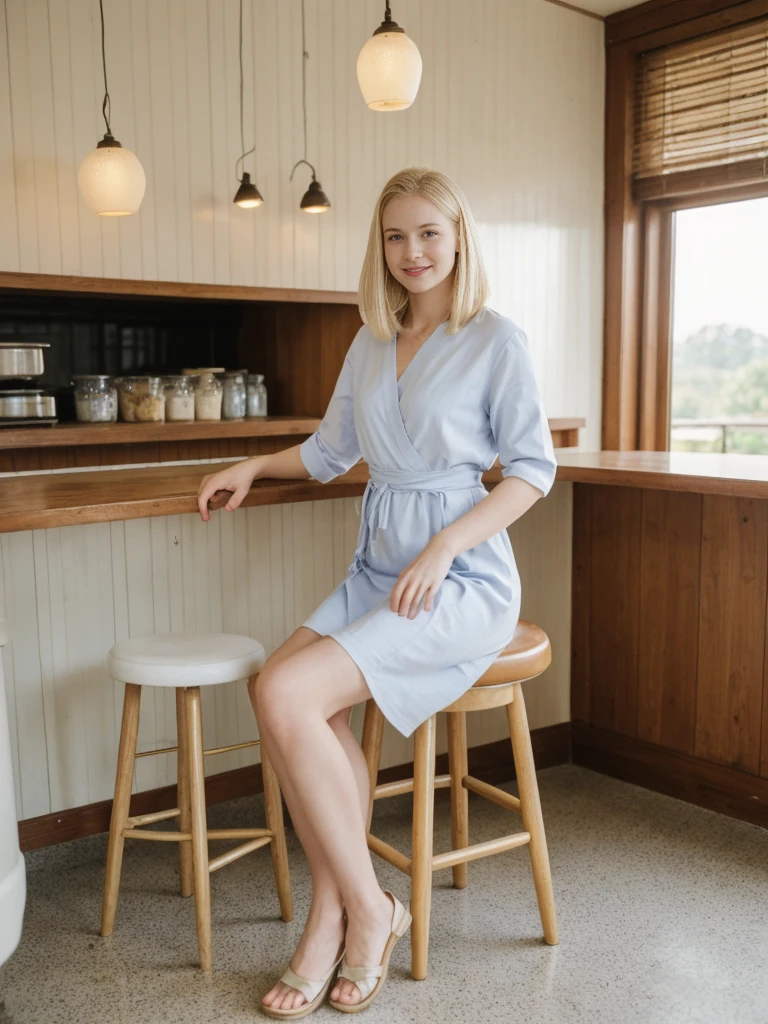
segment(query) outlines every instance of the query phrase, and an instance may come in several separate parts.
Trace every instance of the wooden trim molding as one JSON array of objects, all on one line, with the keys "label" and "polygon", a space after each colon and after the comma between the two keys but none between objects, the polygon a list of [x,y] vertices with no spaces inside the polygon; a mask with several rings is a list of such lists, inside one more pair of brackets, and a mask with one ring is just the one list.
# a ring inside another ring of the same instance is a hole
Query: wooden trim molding
[{"label": "wooden trim molding", "polygon": [[606,450],[665,450],[668,446],[670,391],[671,312],[674,210],[768,195],[767,187],[748,183],[711,189],[704,176],[697,196],[641,201],[632,193],[632,156],[634,136],[634,99],[639,53],[768,15],[768,0],[651,0],[606,18],[605,193],[605,295],[602,448]]},{"label": "wooden trim molding", "polygon": [[753,775],[725,765],[713,763],[686,753],[660,747],[655,744],[588,725],[581,721],[573,721],[572,726],[572,763],[694,804],[768,829],[768,778]]},{"label": "wooden trim molding", "polygon": [[610,47],[633,42],[635,50],[647,50],[700,35],[761,17],[767,11],[765,0],[652,0],[630,7],[605,18],[605,30],[606,46]]},{"label": "wooden trim molding", "polygon": [[203,299],[208,300],[251,301],[290,303],[324,303],[357,305],[358,297],[356,292],[285,288],[277,288],[185,282],[102,278],[67,275],[41,274],[0,271],[0,290],[17,291],[86,293],[92,297],[134,296],[144,298],[175,298],[187,300]]},{"label": "wooden trim molding", "polygon": [[[107,800],[25,820],[18,823],[21,851],[28,851],[108,831],[113,800]],[[506,739],[472,747],[468,752],[470,772],[476,777],[493,784],[514,780],[515,773],[510,742]],[[205,781],[206,805],[263,792],[261,765],[255,765],[207,777]],[[537,769],[570,762],[570,722],[532,730],[531,738]],[[176,806],[176,786],[172,785],[132,795],[130,807],[131,816],[152,813]],[[413,777],[413,762],[379,770],[377,782],[381,784]],[[448,757],[445,753],[437,756],[437,773],[448,773]]]}]

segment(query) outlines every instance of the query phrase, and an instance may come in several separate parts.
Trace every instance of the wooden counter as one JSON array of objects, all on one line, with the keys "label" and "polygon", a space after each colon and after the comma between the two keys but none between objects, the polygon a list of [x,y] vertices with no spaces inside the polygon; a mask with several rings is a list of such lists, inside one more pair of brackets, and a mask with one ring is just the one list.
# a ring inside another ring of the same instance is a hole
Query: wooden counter
[{"label": "wooden counter", "polygon": [[573,480],[573,517],[571,687],[572,755],[574,763],[768,827],[768,456],[706,453],[605,452],[562,454],[557,478]]},{"label": "wooden counter", "polygon": [[661,490],[746,497],[768,498],[768,455],[674,452],[626,451],[603,451],[592,453],[577,452],[558,454],[558,479],[576,482],[615,485],[653,490]]},{"label": "wooden counter", "polygon": [[[18,476],[0,479],[0,533],[59,526],[195,512],[200,477],[225,466],[217,463]],[[565,453],[558,453],[558,480],[660,490],[750,498],[768,498],[768,456],[691,453],[630,452]],[[346,474],[324,485],[315,481],[257,480],[242,507],[362,495],[369,475],[365,463],[361,463]],[[498,466],[482,475],[487,487],[502,480]]]}]

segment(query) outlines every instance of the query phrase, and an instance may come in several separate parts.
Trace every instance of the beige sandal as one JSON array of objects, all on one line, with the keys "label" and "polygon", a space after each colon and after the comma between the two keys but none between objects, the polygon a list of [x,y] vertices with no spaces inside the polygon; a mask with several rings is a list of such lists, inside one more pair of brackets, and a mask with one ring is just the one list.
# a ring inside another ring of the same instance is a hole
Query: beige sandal
[{"label": "beige sandal", "polygon": [[316,981],[303,978],[292,971],[290,965],[279,980],[288,986],[297,990],[304,995],[306,1002],[298,1007],[294,1008],[270,1007],[260,1001],[260,1008],[262,1012],[274,1018],[297,1019],[309,1014],[320,1006],[334,978],[334,974],[344,955],[344,943],[342,942],[338,956],[328,972],[322,979]]},{"label": "beige sandal", "polygon": [[343,1012],[354,1013],[366,1009],[377,996],[386,978],[390,956],[397,940],[405,934],[410,926],[412,919],[411,915],[389,890],[384,893],[393,901],[393,912],[391,932],[384,949],[380,966],[349,967],[343,960],[338,977],[348,979],[357,985],[361,993],[362,999],[354,1004],[338,1002],[329,998],[330,1005]]}]

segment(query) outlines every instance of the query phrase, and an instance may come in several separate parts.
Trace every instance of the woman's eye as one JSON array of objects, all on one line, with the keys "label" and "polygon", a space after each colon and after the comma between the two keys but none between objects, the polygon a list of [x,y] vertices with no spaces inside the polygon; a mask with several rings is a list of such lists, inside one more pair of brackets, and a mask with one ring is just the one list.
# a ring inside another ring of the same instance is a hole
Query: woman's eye
[{"label": "woman's eye", "polygon": [[[387,241],[393,241],[398,240],[402,237],[398,234],[393,234],[387,238]],[[432,230],[428,230],[423,233],[426,235],[436,235],[438,232]]]}]

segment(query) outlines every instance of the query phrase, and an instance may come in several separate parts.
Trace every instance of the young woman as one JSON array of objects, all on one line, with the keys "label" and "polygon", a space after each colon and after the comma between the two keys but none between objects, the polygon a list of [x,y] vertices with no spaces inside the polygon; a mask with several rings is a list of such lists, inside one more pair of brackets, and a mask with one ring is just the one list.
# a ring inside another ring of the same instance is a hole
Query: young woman
[{"label": "young woman", "polygon": [[[349,726],[350,707],[372,696],[390,723],[405,736],[472,686],[512,637],[520,611],[520,581],[506,528],[551,489],[557,468],[524,332],[513,321],[485,306],[488,289],[472,213],[460,189],[444,173],[410,167],[389,179],[376,205],[360,281],[359,304],[363,325],[351,343],[326,414],[317,431],[301,444],[280,453],[252,458],[204,479],[198,492],[201,517],[209,519],[208,501],[219,491],[233,492],[224,508],[236,509],[256,478],[313,478],[324,483],[349,470],[362,456],[369,466],[357,550],[343,582],[268,659],[251,693],[261,739],[272,759],[295,828],[309,861],[314,888],[308,922],[288,971],[262,998],[262,1007],[270,1016],[302,1016],[319,1005],[332,982],[331,1005],[351,1013],[368,1005],[382,986],[392,947],[411,919],[397,899],[379,888],[366,842],[368,776],[362,752]],[[503,480],[489,494],[480,481],[499,454]]]}]

